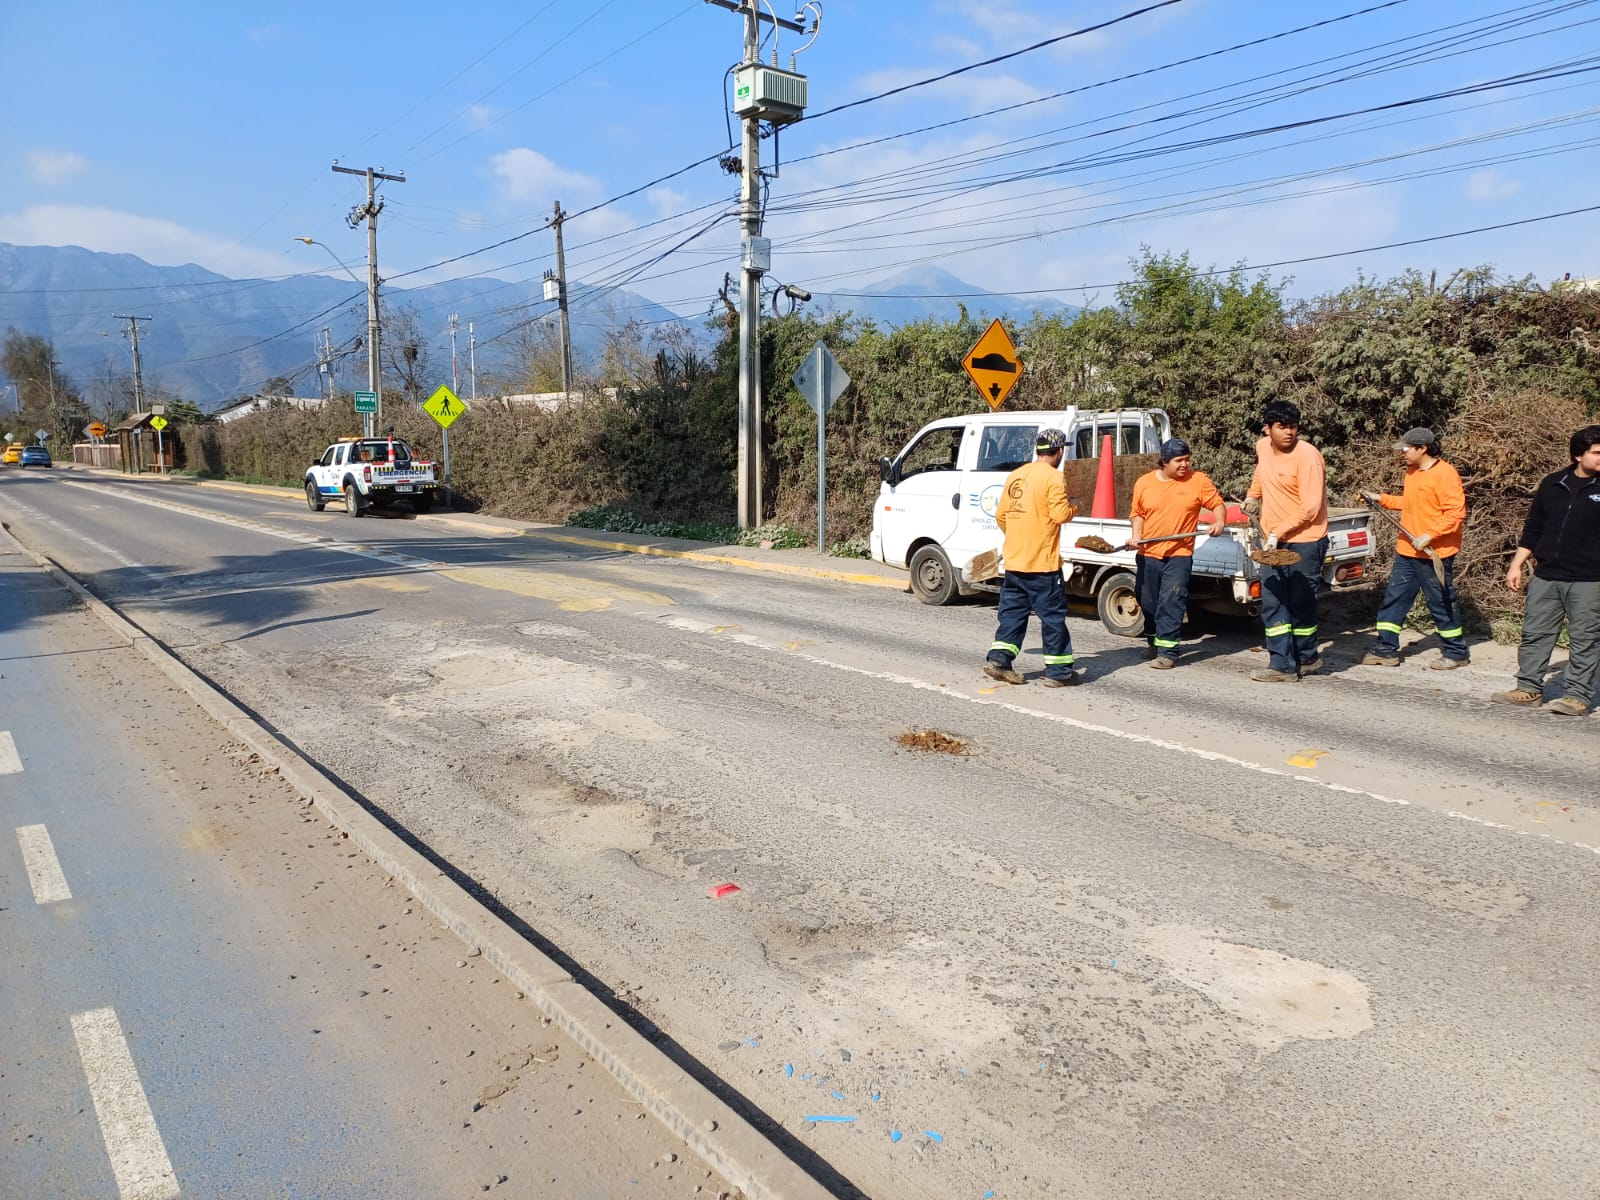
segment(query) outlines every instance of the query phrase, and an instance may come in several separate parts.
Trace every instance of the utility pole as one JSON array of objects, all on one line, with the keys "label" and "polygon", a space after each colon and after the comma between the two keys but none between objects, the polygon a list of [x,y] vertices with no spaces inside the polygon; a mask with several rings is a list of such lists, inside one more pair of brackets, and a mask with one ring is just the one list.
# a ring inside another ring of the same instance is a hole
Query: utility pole
[{"label": "utility pole", "polygon": [[135,416],[144,412],[142,382],[142,365],[139,344],[139,321],[149,322],[154,318],[120,314],[113,314],[114,319],[128,320],[134,372],[134,394]]},{"label": "utility pole", "polygon": [[457,346],[456,339],[458,315],[452,312],[448,317],[451,343],[452,385],[452,392],[459,395],[459,388],[457,366]]},{"label": "utility pole", "polygon": [[475,335],[473,323],[469,321],[468,325],[469,337],[469,372],[471,383],[471,398],[474,403],[477,399],[477,376],[475,358]]},{"label": "utility pole", "polygon": [[554,204],[554,213],[551,223],[554,230],[557,260],[557,294],[561,348],[562,387],[565,400],[570,401],[571,379],[571,352],[567,280],[564,259],[563,225],[565,218],[558,200]]},{"label": "utility pole", "polygon": [[[805,108],[805,77],[777,69],[775,45],[773,68],[769,71],[760,64],[760,22],[766,20],[778,28],[805,34],[805,24],[761,11],[761,0],[707,0],[714,5],[740,13],[744,20],[744,53],[735,77],[735,109],[742,123],[741,178],[741,266],[739,296],[738,520],[742,529],[762,524],[762,418],[759,325],[762,276],[770,267],[770,244],[761,237],[760,123],[763,119],[775,125],[798,119]],[[802,5],[802,12],[817,5]]]},{"label": "utility pole", "polygon": [[324,378],[325,390],[325,400],[331,404],[336,394],[333,372],[333,357],[331,347],[331,327],[324,327],[321,331],[321,342],[319,346],[319,368]]},{"label": "utility pole", "polygon": [[341,167],[335,162],[332,168],[333,172],[362,176],[366,178],[366,203],[352,208],[346,219],[352,229],[358,228],[363,219],[367,221],[368,239],[368,388],[377,398],[377,412],[369,418],[367,433],[382,428],[382,402],[379,330],[377,247],[377,217],[384,203],[376,197],[376,181],[406,182],[404,174],[388,174],[373,168],[357,169]]}]

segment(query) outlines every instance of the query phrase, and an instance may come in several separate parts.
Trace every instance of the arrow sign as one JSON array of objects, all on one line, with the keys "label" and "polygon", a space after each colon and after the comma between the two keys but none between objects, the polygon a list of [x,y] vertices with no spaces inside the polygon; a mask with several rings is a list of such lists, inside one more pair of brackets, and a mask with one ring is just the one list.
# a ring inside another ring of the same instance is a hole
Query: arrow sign
[{"label": "arrow sign", "polygon": [[851,379],[827,346],[818,341],[791,379],[819,417],[825,416],[835,402],[848,387]]}]

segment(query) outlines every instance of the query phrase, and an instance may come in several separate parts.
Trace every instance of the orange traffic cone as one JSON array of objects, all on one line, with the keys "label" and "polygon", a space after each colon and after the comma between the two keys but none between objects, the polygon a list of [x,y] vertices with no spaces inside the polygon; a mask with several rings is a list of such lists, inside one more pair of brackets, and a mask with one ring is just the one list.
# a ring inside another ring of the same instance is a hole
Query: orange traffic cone
[{"label": "orange traffic cone", "polygon": [[1096,486],[1090,514],[1092,518],[1115,518],[1115,510],[1113,447],[1113,436],[1108,434],[1104,438],[1102,444]]}]

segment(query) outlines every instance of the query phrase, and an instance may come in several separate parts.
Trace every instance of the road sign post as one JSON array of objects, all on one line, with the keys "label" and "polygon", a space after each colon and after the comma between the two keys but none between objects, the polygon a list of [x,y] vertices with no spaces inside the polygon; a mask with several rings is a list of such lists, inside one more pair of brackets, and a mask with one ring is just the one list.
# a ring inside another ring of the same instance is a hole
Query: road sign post
[{"label": "road sign post", "polygon": [[152,411],[156,414],[151,417],[149,424],[156,430],[158,442],[158,470],[163,476],[166,472],[163,432],[168,423],[161,413],[159,406],[153,406]]},{"label": "road sign post", "polygon": [[993,410],[997,411],[1007,396],[1022,378],[1024,369],[1012,340],[998,318],[995,319],[962,361],[963,368]]},{"label": "road sign post", "polygon": [[826,552],[825,527],[826,457],[825,418],[834,403],[850,385],[850,378],[828,348],[819,340],[792,377],[794,384],[817,414],[818,503],[817,508],[819,552]]},{"label": "road sign post", "polygon": [[466,406],[447,385],[441,385],[423,405],[423,409],[439,424],[442,429],[445,503],[450,506],[452,500],[449,441],[449,429],[456,419],[466,411]]}]

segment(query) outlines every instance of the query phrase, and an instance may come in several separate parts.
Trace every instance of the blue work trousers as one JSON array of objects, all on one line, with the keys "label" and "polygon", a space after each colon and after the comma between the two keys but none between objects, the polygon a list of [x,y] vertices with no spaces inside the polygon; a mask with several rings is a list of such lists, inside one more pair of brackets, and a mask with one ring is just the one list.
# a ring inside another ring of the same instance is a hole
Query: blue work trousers
[{"label": "blue work trousers", "polygon": [[1298,674],[1299,668],[1318,659],[1317,593],[1328,542],[1325,537],[1315,541],[1281,543],[1278,548],[1296,552],[1300,559],[1294,564],[1279,568],[1263,568],[1261,578],[1261,610],[1270,668],[1285,674]]},{"label": "blue work trousers", "polygon": [[1179,655],[1181,627],[1186,611],[1193,561],[1192,555],[1175,555],[1163,558],[1139,553],[1136,557],[1136,593],[1143,617],[1145,640],[1158,655],[1176,660]]},{"label": "blue work trousers", "polygon": [[1403,625],[1419,591],[1423,594],[1442,643],[1442,655],[1449,660],[1466,661],[1469,655],[1453,583],[1454,556],[1442,559],[1446,580],[1441,587],[1430,559],[1396,555],[1376,622],[1378,641],[1372,653],[1385,658],[1398,658]]},{"label": "blue work trousers", "polygon": [[1060,570],[1044,572],[1007,571],[1003,577],[998,606],[998,627],[987,656],[987,660],[1008,669],[1021,650],[1030,614],[1038,616],[1041,626],[1046,677],[1066,679],[1072,678],[1074,657],[1066,623],[1067,607],[1064,583]]}]

